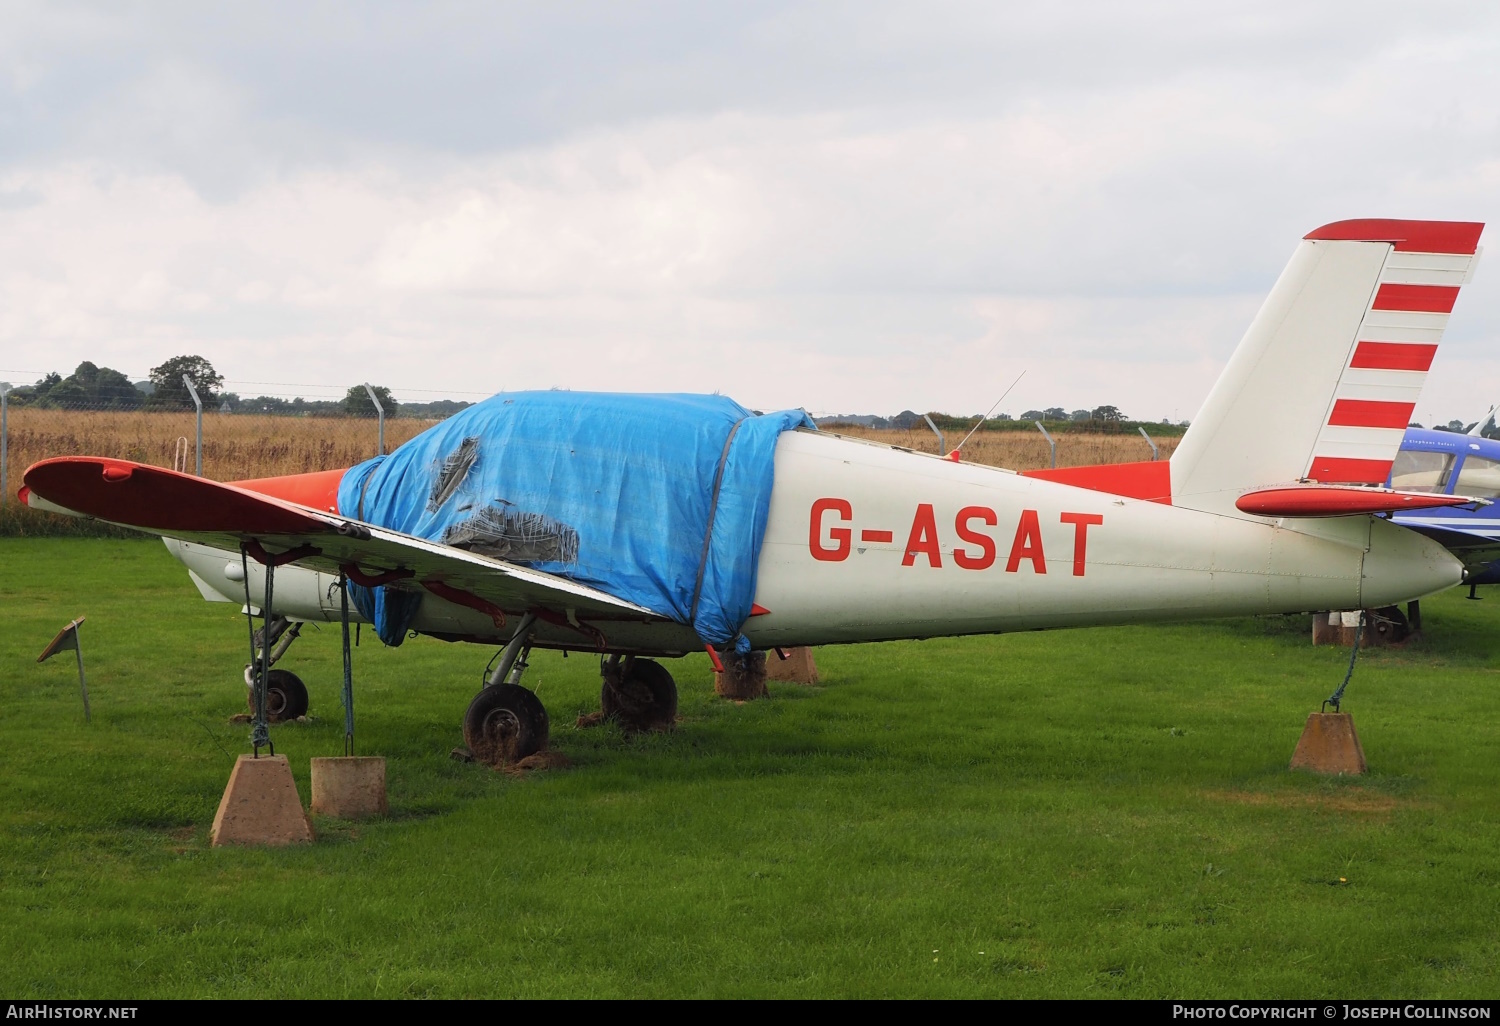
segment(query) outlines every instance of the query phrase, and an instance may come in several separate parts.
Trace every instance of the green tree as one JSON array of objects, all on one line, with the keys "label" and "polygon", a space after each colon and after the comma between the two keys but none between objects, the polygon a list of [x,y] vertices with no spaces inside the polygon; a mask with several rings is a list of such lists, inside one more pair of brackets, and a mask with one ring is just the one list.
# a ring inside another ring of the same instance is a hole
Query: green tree
[{"label": "green tree", "polygon": [[1106,422],[1119,422],[1125,419],[1121,411],[1117,407],[1110,405],[1097,407],[1091,411],[1090,418],[1095,421]]},{"label": "green tree", "polygon": [[[341,406],[345,415],[376,418],[377,414],[363,385],[357,385],[350,388],[341,402]],[[384,411],[387,420],[397,414],[399,403],[392,395],[389,388],[385,386],[371,386]]]},{"label": "green tree", "polygon": [[217,405],[223,378],[206,359],[195,355],[184,355],[171,358],[149,371],[149,378],[156,389],[147,402],[151,408],[193,408],[193,400],[182,379],[184,374],[192,378],[200,398],[206,407]]},{"label": "green tree", "polygon": [[124,374],[107,367],[100,367],[89,361],[83,361],[66,379],[53,371],[27,390],[26,400],[39,406],[56,407],[122,409],[135,408],[141,404],[143,397]]}]

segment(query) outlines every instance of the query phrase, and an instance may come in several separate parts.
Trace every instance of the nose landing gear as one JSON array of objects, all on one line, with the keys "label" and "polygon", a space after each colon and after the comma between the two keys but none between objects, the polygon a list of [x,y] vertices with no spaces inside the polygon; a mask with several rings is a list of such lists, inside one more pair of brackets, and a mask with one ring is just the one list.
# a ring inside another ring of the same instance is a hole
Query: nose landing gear
[{"label": "nose landing gear", "polygon": [[[302,624],[280,616],[273,616],[269,623],[254,631],[255,662],[246,665],[244,677],[247,688],[247,706],[252,714],[255,710],[254,686],[256,669],[268,644],[269,662],[272,666],[283,656],[300,634]],[[268,722],[278,723],[294,720],[307,714],[310,703],[306,686],[298,676],[286,670],[271,670],[269,674],[266,701]]]}]

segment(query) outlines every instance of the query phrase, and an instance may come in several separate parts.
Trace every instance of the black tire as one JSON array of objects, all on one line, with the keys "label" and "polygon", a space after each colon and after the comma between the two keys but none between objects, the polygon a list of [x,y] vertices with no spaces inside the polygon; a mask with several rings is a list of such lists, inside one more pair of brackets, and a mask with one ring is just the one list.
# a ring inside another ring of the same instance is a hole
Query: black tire
[{"label": "black tire", "polygon": [[463,720],[463,739],[475,758],[492,766],[510,765],[538,752],[546,747],[549,734],[549,720],[545,708],[533,692],[518,685],[500,684],[483,688],[468,707]]},{"label": "black tire", "polygon": [[1375,636],[1366,639],[1373,642],[1377,639],[1382,643],[1393,644],[1403,642],[1412,634],[1412,627],[1407,617],[1398,606],[1389,606],[1372,610],[1373,616],[1368,616],[1366,630]]},{"label": "black tire", "polygon": [[[302,680],[290,671],[272,669],[269,675],[267,693],[267,718],[270,723],[278,723],[296,719],[306,714],[309,706],[308,692]],[[247,708],[254,714],[254,691],[247,688]]]},{"label": "black tire", "polygon": [[616,721],[627,730],[643,732],[671,730],[675,725],[678,706],[678,691],[674,680],[666,668],[653,660],[635,659],[617,682],[610,673],[605,675],[601,691],[601,708],[606,718]]}]

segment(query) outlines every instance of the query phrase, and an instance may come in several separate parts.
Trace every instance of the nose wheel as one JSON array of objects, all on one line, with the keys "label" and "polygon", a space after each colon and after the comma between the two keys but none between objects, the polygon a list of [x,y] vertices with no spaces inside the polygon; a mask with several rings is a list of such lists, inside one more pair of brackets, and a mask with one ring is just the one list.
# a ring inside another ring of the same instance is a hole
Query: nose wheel
[{"label": "nose wheel", "polygon": [[[269,676],[266,698],[268,720],[272,723],[286,722],[306,715],[309,705],[308,693],[304,682],[294,674],[285,670],[271,670]],[[247,707],[254,713],[254,692],[247,692]]]}]

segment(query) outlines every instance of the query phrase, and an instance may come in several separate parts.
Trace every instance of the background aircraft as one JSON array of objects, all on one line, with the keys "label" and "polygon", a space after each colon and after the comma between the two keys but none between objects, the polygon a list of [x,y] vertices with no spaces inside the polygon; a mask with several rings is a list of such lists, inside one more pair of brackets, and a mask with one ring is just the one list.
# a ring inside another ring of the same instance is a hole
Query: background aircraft
[{"label": "background aircraft", "polygon": [[676,713],[676,686],[657,658],[707,649],[733,673],[755,673],[756,656],[769,648],[1134,622],[1384,606],[1452,587],[1465,568],[1442,544],[1380,515],[1471,503],[1463,494],[1384,488],[1452,305],[1473,269],[1482,224],[1361,219],[1326,225],[1305,236],[1169,462],[1017,473],[816,431],[800,411],[755,415],[722,397],[530,393],[496,396],[429,429],[392,453],[348,469],[227,485],[115,459],[63,456],[27,470],[24,502],[162,534],[206,597],[243,603],[271,620],[260,647],[260,681],[268,681],[282,621],[364,619],[394,646],[410,632],[506,646],[463,720],[470,749],[496,759],[522,758],[546,744],[546,709],[520,682],[532,647],[599,652],[604,711],[636,727],[668,726]]},{"label": "background aircraft", "polygon": [[[1392,469],[1389,486],[1401,490],[1463,495],[1492,500],[1500,499],[1500,441],[1497,437],[1494,408],[1466,434],[1449,431],[1408,428]],[[1495,506],[1469,507],[1457,506],[1392,513],[1393,521],[1436,539],[1465,563],[1465,582],[1472,586],[1500,583],[1500,513]]]}]

